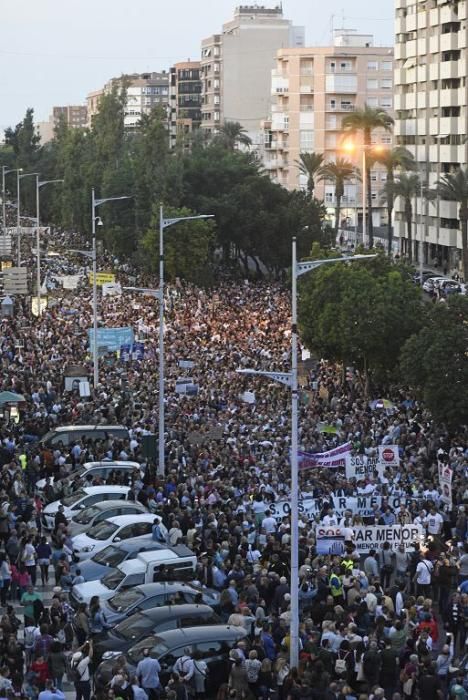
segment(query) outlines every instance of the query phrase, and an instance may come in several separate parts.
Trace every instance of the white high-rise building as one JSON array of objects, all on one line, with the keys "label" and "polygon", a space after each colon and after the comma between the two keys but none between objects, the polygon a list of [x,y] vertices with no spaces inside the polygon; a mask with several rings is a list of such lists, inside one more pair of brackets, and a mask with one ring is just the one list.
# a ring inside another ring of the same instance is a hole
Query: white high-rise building
[{"label": "white high-rise building", "polygon": [[[397,145],[405,146],[414,154],[423,185],[433,186],[440,177],[455,170],[460,166],[466,167],[468,160],[467,122],[468,116],[468,35],[467,0],[396,0],[395,89],[395,106],[396,116],[395,133]],[[461,255],[461,233],[458,227],[458,207],[456,202],[440,201],[430,202],[417,196],[414,204],[413,225],[414,257],[418,259],[422,250],[424,262],[432,264],[437,260],[441,267],[450,270],[458,266]],[[408,251],[404,215],[404,203],[398,198],[395,209],[395,235],[400,237],[403,252]]]}]

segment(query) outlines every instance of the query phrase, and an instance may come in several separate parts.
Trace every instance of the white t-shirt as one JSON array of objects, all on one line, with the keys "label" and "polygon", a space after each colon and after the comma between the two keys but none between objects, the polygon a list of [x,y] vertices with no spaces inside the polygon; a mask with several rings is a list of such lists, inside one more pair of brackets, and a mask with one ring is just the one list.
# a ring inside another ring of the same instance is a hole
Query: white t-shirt
[{"label": "white t-shirt", "polygon": [[416,570],[416,580],[418,584],[423,585],[430,585],[432,572],[434,568],[432,562],[427,560],[423,560],[418,563]]},{"label": "white t-shirt", "polygon": [[262,521],[261,525],[264,530],[268,534],[276,532],[276,526],[277,526],[275,518],[271,516],[267,517],[265,517]]},{"label": "white t-shirt", "polygon": [[430,513],[426,519],[427,526],[427,530],[428,534],[439,534],[441,530],[444,520],[440,513],[436,512],[434,515]]}]

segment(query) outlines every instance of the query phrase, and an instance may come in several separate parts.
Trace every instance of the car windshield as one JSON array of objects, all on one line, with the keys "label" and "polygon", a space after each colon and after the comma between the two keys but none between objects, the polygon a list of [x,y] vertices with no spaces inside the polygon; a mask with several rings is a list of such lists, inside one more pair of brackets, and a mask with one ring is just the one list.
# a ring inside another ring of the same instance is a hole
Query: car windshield
[{"label": "car windshield", "polygon": [[75,504],[81,499],[87,495],[85,491],[84,491],[80,489],[79,490],[68,496],[64,497],[61,499],[61,503],[65,506],[71,506]]},{"label": "car windshield", "polygon": [[127,552],[119,549],[119,548],[113,545],[108,545],[110,546],[106,547],[101,551],[97,553],[92,557],[92,561],[99,565],[103,565],[109,567],[117,567],[121,562],[125,560]]},{"label": "car windshield", "polygon": [[161,639],[155,636],[149,636],[140,642],[134,645],[128,652],[128,656],[131,661],[136,664],[143,658],[143,651],[146,647],[150,649],[150,656],[153,658],[159,658],[163,655],[168,652],[169,649],[167,645],[162,642]]},{"label": "car windshield", "polygon": [[83,509],[72,518],[73,522],[85,525],[90,523],[97,514],[99,514],[100,510],[94,506],[90,506]]},{"label": "car windshield", "polygon": [[116,611],[123,611],[144,599],[144,594],[140,591],[136,589],[129,589],[115,595],[108,601],[111,608]]},{"label": "car windshield", "polygon": [[116,590],[119,584],[124,580],[125,576],[123,572],[118,569],[114,571],[110,572],[103,577],[101,581],[103,585],[112,590]]},{"label": "car windshield", "polygon": [[137,613],[123,621],[116,626],[114,631],[119,636],[129,641],[140,639],[142,636],[147,634],[154,626],[154,622],[150,619],[141,613]]},{"label": "car windshield", "polygon": [[99,540],[103,541],[108,539],[119,529],[118,526],[110,522],[102,521],[92,526],[87,532],[86,535],[92,539]]}]

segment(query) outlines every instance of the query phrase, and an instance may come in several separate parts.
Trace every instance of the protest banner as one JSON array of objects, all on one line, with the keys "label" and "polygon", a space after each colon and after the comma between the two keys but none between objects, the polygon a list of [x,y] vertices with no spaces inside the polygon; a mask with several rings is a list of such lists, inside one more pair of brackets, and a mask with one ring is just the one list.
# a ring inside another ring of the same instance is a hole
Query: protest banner
[{"label": "protest banner", "polygon": [[[332,493],[329,496],[321,498],[304,498],[299,500],[298,512],[300,517],[306,520],[312,519],[323,510],[326,505],[334,510],[336,517],[340,519],[345,516],[346,511],[350,511],[365,518],[373,516],[376,508],[381,508],[384,503],[390,507],[396,513],[402,505],[408,507],[412,502],[411,498],[396,496],[391,496],[384,499],[379,496],[359,496],[345,497],[337,496]],[[289,517],[290,513],[290,502],[287,500],[282,500],[269,504],[268,508],[274,517],[280,522],[284,516]]]},{"label": "protest banner", "polygon": [[114,282],[103,282],[102,285],[102,293],[103,297],[108,296],[120,296],[122,293],[122,289],[120,283]]},{"label": "protest banner", "polygon": [[[115,283],[115,274],[108,272],[97,272],[96,275],[96,285],[101,286],[106,283]],[[88,276],[89,284],[92,285],[94,279],[93,272],[88,272]]]},{"label": "protest banner", "polygon": [[346,455],[351,454],[352,444],[348,442],[322,453],[309,453],[301,451],[298,452],[298,461],[299,469],[303,470],[315,467],[324,467],[333,468],[344,467],[346,462]]},{"label": "protest banner", "polygon": [[400,463],[400,459],[398,446],[393,444],[387,445],[380,445],[378,448],[378,458],[379,464],[388,467],[398,467]]},{"label": "protest banner", "polygon": [[[365,554],[372,550],[380,550],[385,542],[389,542],[391,549],[395,550],[402,543],[407,550],[412,548],[416,542],[422,542],[424,538],[424,528],[420,525],[410,524],[412,525],[393,525],[363,526],[350,528],[353,532],[353,543],[358,554]],[[345,534],[344,529],[335,527],[327,527],[319,526],[316,530],[316,546],[318,554],[334,554],[344,551]]]},{"label": "protest banner", "polygon": [[182,359],[178,361],[178,364],[179,368],[184,369],[192,369],[196,363],[192,360],[186,359]]},{"label": "protest banner", "polygon": [[396,445],[378,446],[378,453],[376,457],[369,457],[365,455],[347,455],[345,467],[346,469],[346,478],[360,480],[373,476],[377,476],[381,479],[384,472],[387,467],[395,467],[399,466],[399,457],[398,448]]},{"label": "protest banner", "polygon": [[144,359],[144,354],[145,348],[144,343],[140,342],[135,342],[131,344],[125,344],[120,347],[120,357],[123,361],[138,360],[140,361]]},{"label": "protest banner", "polygon": [[452,487],[453,471],[450,467],[439,462],[439,482],[441,490],[441,501],[451,507],[452,505]]},{"label": "protest banner", "polygon": [[[97,343],[100,351],[107,352],[119,351],[122,345],[132,345],[134,341],[134,335],[132,327],[119,327],[117,328],[98,328],[97,335]],[[88,343],[89,351],[91,352],[94,346],[94,329],[88,329]]]}]

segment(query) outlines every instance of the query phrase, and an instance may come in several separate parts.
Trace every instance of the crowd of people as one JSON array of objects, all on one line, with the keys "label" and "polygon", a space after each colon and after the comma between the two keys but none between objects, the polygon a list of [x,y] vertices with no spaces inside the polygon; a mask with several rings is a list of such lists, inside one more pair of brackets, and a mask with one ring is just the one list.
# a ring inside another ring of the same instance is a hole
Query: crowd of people
[{"label": "crowd of people", "polygon": [[[83,579],[73,563],[66,518],[58,518],[51,533],[43,531],[41,517],[45,497],[35,488],[39,477],[67,475],[77,465],[100,459],[139,460],[146,474],[132,478],[132,496],[161,518],[169,545],[184,543],[198,555],[198,581],[220,592],[220,615],[224,623],[244,627],[248,635],[230,652],[230,666],[217,697],[335,700],[399,700],[465,698],[468,690],[468,447],[466,429],[449,435],[413,396],[397,386],[391,394],[392,410],[371,407],[358,371],[347,372],[324,361],[305,361],[301,366],[300,451],[319,454],[349,442],[352,455],[374,457],[380,445],[397,444],[400,464],[358,479],[347,477],[344,469],[319,467],[300,470],[300,498],[318,503],[314,511],[301,510],[299,521],[300,654],[298,667],[290,668],[290,516],[274,506],[290,500],[290,399],[288,389],[265,378],[238,374],[237,369],[290,371],[290,300],[287,291],[277,284],[221,279],[214,290],[205,291],[178,281],[168,287],[165,303],[166,403],[166,476],[157,476],[156,465],[143,456],[142,436],[158,433],[157,302],[153,296],[128,292],[98,299],[102,325],[132,328],[144,345],[144,359],[134,360],[111,352],[100,359],[99,385],[90,397],[81,397],[78,390],[65,391],[64,370],[70,364],[92,368],[87,331],[92,325],[92,292],[85,274],[76,289],[61,290],[60,276],[86,272],[81,262],[55,258],[48,262],[51,285],[48,309],[37,319],[20,299],[16,301],[14,317],[1,320],[0,341],[2,388],[23,395],[18,423],[11,420],[6,409],[1,431],[0,554],[0,697],[62,700],[65,679],[74,685],[77,700],[89,700],[92,693],[106,699],[153,700],[163,694],[169,698],[206,697],[207,668],[195,649],[187,649],[164,688],[159,683],[158,661],[147,655],[132,672],[124,655],[118,658],[110,687],[93,689],[93,641],[108,625],[97,601],[74,612],[68,603],[67,590]],[[81,441],[52,450],[39,447],[38,438],[57,425],[83,423],[123,424],[129,431],[129,440]],[[423,536],[408,547],[386,545],[360,551],[355,540],[356,527],[417,524]],[[115,269],[122,286],[156,287],[157,282],[103,255],[101,270]],[[340,527],[345,534],[344,550],[318,552],[317,527]],[[372,513],[336,509],[337,497],[374,496]],[[451,502],[444,498],[438,477],[442,466],[452,469]],[[176,382],[187,375],[198,389],[194,396],[176,392]],[[64,479],[49,487],[49,501],[77,485]],[[55,583],[51,600],[45,593]]]}]

